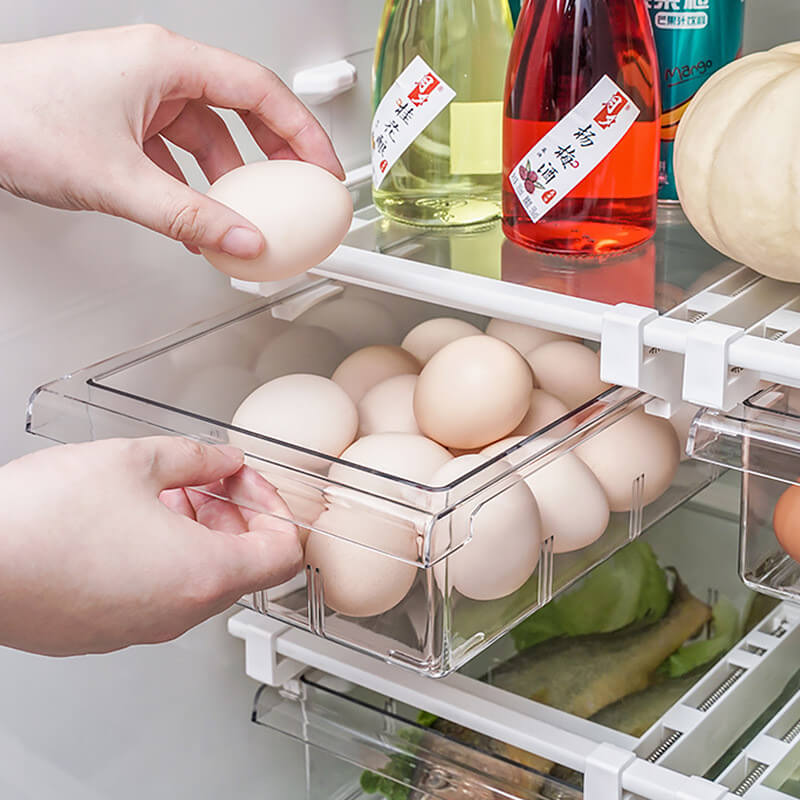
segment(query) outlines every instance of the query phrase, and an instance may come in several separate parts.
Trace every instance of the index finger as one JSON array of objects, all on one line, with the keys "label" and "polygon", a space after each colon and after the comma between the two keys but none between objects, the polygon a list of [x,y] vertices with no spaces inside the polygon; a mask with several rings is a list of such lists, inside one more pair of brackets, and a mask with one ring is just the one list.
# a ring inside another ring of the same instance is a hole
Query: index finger
[{"label": "index finger", "polygon": [[285,141],[300,158],[323,167],[341,179],[345,177],[344,171],[327,134],[314,116],[275,73],[254,61],[222,49],[194,42],[171,33],[178,44],[175,54],[176,61],[164,100],[193,97],[215,106],[250,112]]}]

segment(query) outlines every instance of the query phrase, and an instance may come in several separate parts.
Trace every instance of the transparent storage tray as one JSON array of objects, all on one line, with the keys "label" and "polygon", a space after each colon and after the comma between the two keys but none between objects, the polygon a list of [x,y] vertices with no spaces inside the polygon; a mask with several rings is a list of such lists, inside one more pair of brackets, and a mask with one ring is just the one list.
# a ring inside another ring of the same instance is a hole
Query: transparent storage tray
[{"label": "transparent storage tray", "polygon": [[[696,418],[689,437],[688,450],[694,457],[717,465],[731,467],[742,472],[742,489],[739,566],[741,576],[749,587],[770,595],[800,604],[800,564],[785,551],[775,532],[774,520],[777,503],[786,492],[800,492],[800,466],[800,390],[785,386],[771,385],[764,387],[729,414],[707,410]],[[800,537],[800,517],[795,525],[790,523]]]},{"label": "transparent storage tray", "polygon": [[320,672],[311,672],[279,694],[268,687],[262,687],[256,696],[252,716],[254,722],[292,737],[306,745],[306,783],[305,800],[365,800],[369,798],[406,798],[410,800],[451,800],[471,798],[482,800],[579,800],[583,794],[576,788],[514,760],[475,749],[419,723],[419,710],[363,688],[353,686]]},{"label": "transparent storage tray", "polygon": [[[183,435],[218,444],[232,440],[247,452],[247,462],[276,486],[292,510],[290,518],[303,532],[330,538],[367,573],[408,582],[409,590],[392,609],[372,617],[353,617],[337,613],[325,603],[326,571],[308,568],[287,584],[242,601],[257,610],[330,639],[431,676],[443,676],[465,662],[713,479],[719,470],[707,464],[683,460],[670,487],[648,505],[642,505],[643,477],[632,479],[630,511],[612,513],[606,532],[586,548],[555,554],[551,537],[541,543],[537,566],[520,589],[498,599],[476,600],[458,594],[450,574],[454,558],[476,546],[477,536],[493,535],[501,552],[504,539],[520,532],[479,526],[482,514],[489,518],[518,483],[642,408],[649,398],[634,390],[614,388],[516,445],[511,468],[502,455],[447,486],[427,486],[351,464],[231,426],[232,415],[243,398],[260,383],[287,373],[304,372],[329,376],[344,356],[365,345],[399,343],[407,331],[425,318],[455,315],[485,328],[485,317],[318,278],[270,300],[259,299],[238,311],[204,322],[41,387],[31,396],[28,430],[61,443],[116,436]],[[346,506],[346,519],[369,519],[369,545],[340,521],[336,528],[318,521],[321,511]],[[266,512],[241,483],[204,490],[226,501],[261,512]],[[337,465],[336,480],[328,478],[329,467]]]}]

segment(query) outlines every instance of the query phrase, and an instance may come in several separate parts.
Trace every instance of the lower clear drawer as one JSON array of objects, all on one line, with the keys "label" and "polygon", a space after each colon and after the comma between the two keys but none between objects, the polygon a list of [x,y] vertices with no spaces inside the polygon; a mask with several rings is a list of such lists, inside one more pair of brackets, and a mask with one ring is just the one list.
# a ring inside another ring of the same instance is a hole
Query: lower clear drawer
[{"label": "lower clear drawer", "polygon": [[[577,800],[583,795],[579,789],[535,769],[541,759],[495,741],[495,752],[470,746],[428,726],[429,715],[363,688],[355,687],[325,674],[312,672],[280,692],[263,686],[255,698],[253,721],[291,736],[306,744],[306,800],[378,798],[389,800],[467,800]],[[487,738],[475,735],[476,741]]]},{"label": "lower clear drawer", "polygon": [[[232,442],[246,451],[246,461],[278,489],[289,507],[280,517],[296,524],[306,544],[306,569],[289,584],[242,601],[255,609],[316,634],[430,676],[442,676],[459,667],[714,479],[720,471],[710,465],[679,458],[686,427],[645,415],[646,394],[614,386],[554,418],[500,446],[495,456],[476,456],[471,471],[438,480],[417,475],[418,457],[409,458],[410,475],[384,465],[358,463],[347,454],[332,456],[265,433],[261,422],[233,424],[235,410],[256,386],[293,373],[329,377],[344,358],[363,347],[387,344],[395,355],[408,331],[429,318],[454,317],[484,331],[489,320],[476,315],[321,279],[187,329],[40,387],[31,398],[28,430],[57,441],[74,442],[104,437],[179,434],[210,442]],[[256,512],[269,513],[241,483],[201,490]],[[599,510],[572,541],[562,517],[583,517],[591,507]],[[449,462],[454,454],[424,438],[421,443]],[[394,441],[382,444],[381,458],[395,454]],[[555,519],[545,517],[545,505],[555,510]],[[307,425],[318,424],[318,417],[307,416]]]}]

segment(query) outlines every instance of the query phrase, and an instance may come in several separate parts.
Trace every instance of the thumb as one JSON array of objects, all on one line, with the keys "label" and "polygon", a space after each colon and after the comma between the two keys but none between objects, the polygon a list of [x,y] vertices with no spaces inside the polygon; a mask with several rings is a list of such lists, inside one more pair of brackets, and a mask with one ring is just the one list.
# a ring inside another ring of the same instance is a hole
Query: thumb
[{"label": "thumb", "polygon": [[217,551],[213,562],[225,570],[227,577],[227,588],[236,599],[246,594],[273,587],[289,580],[297,574],[303,564],[303,549],[296,526],[287,520],[292,516],[289,508],[277,492],[256,473],[246,468],[234,478],[224,482],[226,489],[230,482],[242,480],[254,487],[262,484],[267,490],[261,499],[266,512],[253,514],[241,509],[248,521],[248,531],[234,536],[215,536],[214,545]]},{"label": "thumb", "polygon": [[264,236],[252,223],[226,206],[193,189],[165,172],[145,157],[139,160],[124,193],[117,200],[116,214],[190,246],[224,253],[237,258],[252,259],[261,254],[265,246]]},{"label": "thumb", "polygon": [[228,533],[209,529],[193,521],[183,520],[187,527],[192,526],[192,552],[198,560],[201,571],[214,576],[215,597],[222,600],[222,609],[245,595],[282,584],[296,575],[303,566],[303,549],[295,527],[263,514],[250,522],[250,530],[241,534]]},{"label": "thumb", "polygon": [[243,464],[243,452],[237,448],[224,445],[220,446],[211,445],[181,437],[158,436],[137,440],[137,447],[141,449],[141,455],[148,467],[148,478],[154,490],[158,492],[168,489],[199,486],[221,480],[237,472]]},{"label": "thumb", "polygon": [[301,569],[303,562],[303,548],[295,526],[281,520],[277,520],[266,515],[262,515],[250,521],[250,531],[236,537],[239,548],[238,560],[240,569],[238,573],[239,581],[236,592],[239,596],[282,584],[295,576]]}]

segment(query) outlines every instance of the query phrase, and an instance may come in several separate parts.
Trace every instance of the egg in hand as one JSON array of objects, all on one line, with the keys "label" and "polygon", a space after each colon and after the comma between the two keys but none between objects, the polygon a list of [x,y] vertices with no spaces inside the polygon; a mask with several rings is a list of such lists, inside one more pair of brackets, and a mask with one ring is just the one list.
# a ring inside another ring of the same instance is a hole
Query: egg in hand
[{"label": "egg in hand", "polygon": [[[293,277],[319,264],[341,243],[349,228],[353,213],[352,199],[344,184],[326,170],[307,162],[291,160],[270,160],[243,165],[228,172],[213,183],[206,195],[236,211],[262,232],[267,246],[256,259],[240,259],[227,254],[203,249],[202,254],[215,268],[232,277],[248,281],[274,281]],[[309,213],[311,197],[313,201],[313,216]]]}]

